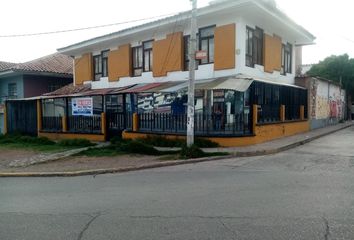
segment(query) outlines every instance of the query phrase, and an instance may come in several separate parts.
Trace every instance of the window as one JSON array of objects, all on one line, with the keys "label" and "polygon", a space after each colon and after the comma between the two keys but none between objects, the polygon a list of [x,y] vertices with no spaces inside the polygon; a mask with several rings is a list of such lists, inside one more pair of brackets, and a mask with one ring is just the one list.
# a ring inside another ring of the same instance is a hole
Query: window
[{"label": "window", "polygon": [[213,63],[214,61],[214,34],[215,26],[213,26],[209,27],[203,28],[199,30],[199,49],[207,52],[207,58],[200,61],[200,64],[206,64]]},{"label": "window", "polygon": [[132,48],[133,60],[133,76],[141,76],[143,67],[143,55],[142,46],[140,46]]},{"label": "window", "polygon": [[101,55],[98,55],[93,57],[94,61],[94,79],[95,81],[99,81],[102,76],[102,59]]},{"label": "window", "polygon": [[285,75],[287,73],[292,73],[292,45],[288,43],[288,44],[285,45],[284,43],[282,46],[282,65],[281,74]]},{"label": "window", "polygon": [[95,81],[99,81],[101,77],[107,77],[108,75],[108,55],[109,51],[107,49],[106,51],[102,51],[100,55],[93,56],[94,70],[94,79]]},{"label": "window", "polygon": [[152,71],[153,57],[152,53],[153,41],[151,40],[152,41],[147,41],[143,43],[143,47],[144,57],[143,62],[144,60],[143,66],[144,64],[144,72],[148,72]]},{"label": "window", "polygon": [[262,65],[263,65],[263,30],[257,27],[254,29],[247,27],[246,30],[246,66],[250,67],[254,67],[255,64]]},{"label": "window", "polygon": [[107,77],[108,75],[108,57],[109,51],[104,51],[101,53],[102,59],[102,77]]},{"label": "window", "polygon": [[15,83],[9,83],[8,86],[8,96],[10,99],[13,98],[17,98],[17,84]]}]

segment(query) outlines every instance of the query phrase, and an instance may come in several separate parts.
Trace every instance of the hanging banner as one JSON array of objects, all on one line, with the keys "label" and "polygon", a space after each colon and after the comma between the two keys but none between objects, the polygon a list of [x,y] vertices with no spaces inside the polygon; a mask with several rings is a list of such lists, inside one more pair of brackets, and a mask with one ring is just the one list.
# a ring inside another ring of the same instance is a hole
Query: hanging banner
[{"label": "hanging banner", "polygon": [[73,98],[72,101],[72,115],[75,116],[92,116],[93,114],[93,99],[91,98]]}]

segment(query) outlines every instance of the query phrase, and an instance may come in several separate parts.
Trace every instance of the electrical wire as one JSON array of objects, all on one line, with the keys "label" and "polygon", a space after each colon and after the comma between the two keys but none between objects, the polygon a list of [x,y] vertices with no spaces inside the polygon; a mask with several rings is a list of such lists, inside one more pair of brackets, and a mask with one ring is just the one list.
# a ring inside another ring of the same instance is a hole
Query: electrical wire
[{"label": "electrical wire", "polygon": [[95,26],[78,28],[72,29],[61,30],[45,32],[30,33],[16,34],[4,35],[0,35],[0,38],[9,38],[24,37],[28,37],[46,35],[56,34],[65,33],[71,32],[88,30],[102,28],[120,25],[148,20],[165,17],[171,16],[176,14],[178,13],[169,13],[171,14],[167,14],[151,17],[138,19],[127,21],[115,23],[100,25]]}]

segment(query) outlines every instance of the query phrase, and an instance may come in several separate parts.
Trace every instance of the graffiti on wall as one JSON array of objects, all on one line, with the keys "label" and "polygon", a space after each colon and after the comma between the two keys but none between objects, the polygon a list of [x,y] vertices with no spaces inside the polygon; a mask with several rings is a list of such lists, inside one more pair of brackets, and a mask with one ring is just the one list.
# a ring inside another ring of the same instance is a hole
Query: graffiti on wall
[{"label": "graffiti on wall", "polygon": [[343,109],[345,105],[345,92],[337,85],[329,83],[329,82],[316,79],[316,80],[312,81],[311,88],[311,99],[310,104],[311,112],[311,116],[316,119],[326,119],[335,118],[339,119],[343,117]]}]

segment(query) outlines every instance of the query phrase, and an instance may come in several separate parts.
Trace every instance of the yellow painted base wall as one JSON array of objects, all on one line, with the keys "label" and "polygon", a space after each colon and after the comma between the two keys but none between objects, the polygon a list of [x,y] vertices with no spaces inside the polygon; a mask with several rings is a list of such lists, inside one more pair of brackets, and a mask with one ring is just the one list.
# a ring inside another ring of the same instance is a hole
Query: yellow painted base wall
[{"label": "yellow painted base wall", "polygon": [[86,139],[95,142],[103,142],[106,140],[104,135],[98,134],[87,134],[61,133],[55,133],[39,132],[38,135],[40,137],[46,137],[52,140],[72,139]]},{"label": "yellow painted base wall", "polygon": [[[241,137],[202,137],[200,138],[208,139],[219,144],[220,146],[225,147],[230,147],[247,146],[265,142],[283,137],[289,136],[309,131],[310,127],[308,121],[302,121],[298,122],[290,122],[273,124],[261,125],[257,125],[255,131],[255,136]],[[159,135],[153,134],[132,132],[128,132],[124,131],[122,134],[123,139],[130,139],[145,138],[149,136],[163,136],[169,139],[185,139],[185,136],[175,135]]]}]

